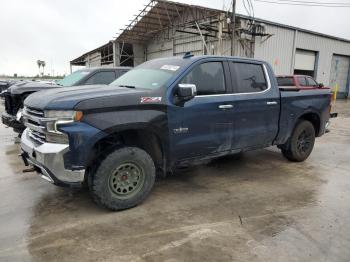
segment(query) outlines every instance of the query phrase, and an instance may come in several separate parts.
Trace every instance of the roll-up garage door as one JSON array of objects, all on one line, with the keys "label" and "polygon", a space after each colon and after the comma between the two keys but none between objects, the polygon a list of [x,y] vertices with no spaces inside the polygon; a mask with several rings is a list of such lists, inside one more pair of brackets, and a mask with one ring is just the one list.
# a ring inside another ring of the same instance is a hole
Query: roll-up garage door
[{"label": "roll-up garage door", "polygon": [[308,75],[314,77],[315,69],[316,58],[317,52],[304,50],[297,49],[296,52],[295,56],[295,60],[294,73],[297,74],[301,74]]},{"label": "roll-up garage door", "polygon": [[349,78],[350,70],[349,72],[350,57],[337,55],[333,55],[332,60],[330,78],[330,86],[334,91],[334,89],[337,83],[338,85],[338,92],[340,97],[348,96],[349,88],[349,84],[350,76]]}]

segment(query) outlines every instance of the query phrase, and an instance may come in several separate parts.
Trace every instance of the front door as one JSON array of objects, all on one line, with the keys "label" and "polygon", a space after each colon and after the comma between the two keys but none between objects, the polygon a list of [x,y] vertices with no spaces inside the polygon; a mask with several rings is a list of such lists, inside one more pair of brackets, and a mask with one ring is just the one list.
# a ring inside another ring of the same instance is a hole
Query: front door
[{"label": "front door", "polygon": [[168,115],[169,117],[170,139],[172,154],[178,160],[214,155],[222,153],[231,149],[233,134],[233,123],[229,113],[232,106],[230,99],[227,93],[229,74],[228,66],[224,66],[224,62],[219,60],[206,62],[194,65],[187,75],[177,83],[195,84],[197,89],[197,96],[181,105],[174,105],[169,107]]}]

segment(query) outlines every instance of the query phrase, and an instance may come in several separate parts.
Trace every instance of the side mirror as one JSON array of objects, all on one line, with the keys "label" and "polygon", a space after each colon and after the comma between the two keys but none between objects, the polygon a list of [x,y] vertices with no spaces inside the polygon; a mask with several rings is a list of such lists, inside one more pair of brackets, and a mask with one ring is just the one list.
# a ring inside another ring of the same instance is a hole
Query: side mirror
[{"label": "side mirror", "polygon": [[318,86],[319,88],[323,88],[324,86],[324,84],[323,83],[319,83]]},{"label": "side mirror", "polygon": [[177,96],[180,98],[184,100],[188,100],[191,99],[196,96],[197,93],[196,86],[195,84],[180,84],[178,85]]}]

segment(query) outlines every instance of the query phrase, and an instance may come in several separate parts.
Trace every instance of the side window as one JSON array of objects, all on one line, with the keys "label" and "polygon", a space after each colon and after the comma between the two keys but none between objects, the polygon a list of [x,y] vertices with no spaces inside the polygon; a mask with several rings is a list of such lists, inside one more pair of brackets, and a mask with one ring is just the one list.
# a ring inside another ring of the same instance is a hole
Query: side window
[{"label": "side window", "polygon": [[308,85],[305,77],[298,77],[298,81],[301,86],[307,86]]},{"label": "side window", "polygon": [[318,86],[317,82],[312,78],[311,77],[307,77],[308,85],[311,86]]},{"label": "side window", "polygon": [[129,71],[127,70],[121,70],[117,73],[119,73],[119,77],[126,73],[127,72]]},{"label": "side window", "polygon": [[264,72],[262,65],[258,64],[249,63],[235,62],[230,63],[231,71],[235,73],[233,78],[234,92],[237,93],[247,93],[260,92],[266,90],[268,87]]},{"label": "side window", "polygon": [[224,71],[223,67],[222,62],[208,62],[198,65],[189,73],[182,79],[181,83],[190,84],[195,84],[197,89],[197,95],[202,95],[221,94],[226,92],[225,83]]},{"label": "side window", "polygon": [[115,80],[116,78],[115,73],[112,71],[105,71],[103,72],[99,72],[90,77],[85,83],[86,85],[99,84],[109,84]]}]

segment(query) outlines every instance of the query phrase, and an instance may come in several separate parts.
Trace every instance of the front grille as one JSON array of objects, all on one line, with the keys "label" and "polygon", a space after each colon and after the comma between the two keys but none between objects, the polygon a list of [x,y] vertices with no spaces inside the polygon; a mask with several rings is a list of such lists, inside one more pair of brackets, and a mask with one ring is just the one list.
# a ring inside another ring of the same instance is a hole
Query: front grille
[{"label": "front grille", "polygon": [[37,131],[35,131],[31,129],[29,129],[28,133],[29,137],[35,141],[36,142],[42,144],[46,142],[46,138],[45,134]]},{"label": "front grille", "polygon": [[42,121],[44,117],[44,111],[42,110],[30,107],[25,107],[24,110],[23,114],[25,121],[25,126],[29,128],[28,135],[31,139],[37,143],[41,144],[46,142],[46,136],[44,132],[45,128],[43,124],[42,125]]},{"label": "front grille", "polygon": [[7,113],[11,115],[15,115],[22,106],[22,99],[20,95],[11,95],[11,93],[10,92],[6,92],[4,93],[5,103],[5,109]]},{"label": "front grille", "polygon": [[5,92],[4,94],[5,102],[5,109],[7,113],[12,115],[12,108],[13,110],[12,99],[11,94],[9,92]]},{"label": "front grille", "polygon": [[28,115],[31,115],[37,117],[44,117],[44,111],[39,109],[37,109],[30,107],[26,107],[25,109]]}]

